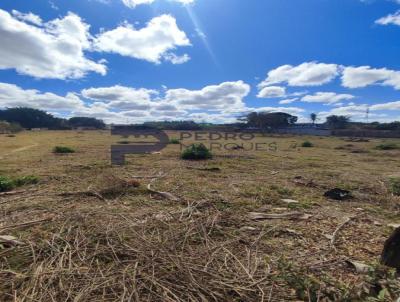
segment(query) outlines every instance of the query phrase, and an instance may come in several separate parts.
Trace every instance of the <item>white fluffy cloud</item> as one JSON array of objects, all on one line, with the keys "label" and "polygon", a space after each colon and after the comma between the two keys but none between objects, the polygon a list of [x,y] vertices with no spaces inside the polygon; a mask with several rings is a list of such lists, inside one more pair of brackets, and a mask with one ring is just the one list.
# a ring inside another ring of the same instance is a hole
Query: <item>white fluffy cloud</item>
[{"label": "white fluffy cloud", "polygon": [[384,68],[376,69],[369,66],[363,66],[359,67],[348,67],[344,68],[342,78],[342,86],[349,88],[360,88],[375,84],[380,84],[386,86],[391,86],[396,89],[400,90],[400,71],[397,71]]},{"label": "white fluffy cloud", "polygon": [[245,97],[250,93],[250,86],[242,81],[238,81],[236,82],[226,82],[216,85],[207,86],[200,90],[174,89],[167,90],[165,94],[165,100],[167,103],[174,104],[179,108],[183,109],[200,110],[215,110],[234,111],[243,109],[245,105],[243,99]]},{"label": "white fluffy cloud", "polygon": [[[151,4],[156,1],[154,0],[122,0],[123,4],[128,7],[130,8],[134,8],[139,5],[147,4]],[[176,2],[177,2],[185,5],[194,3],[196,1],[194,0],[171,0],[169,1]]]},{"label": "white fluffy cloud", "polygon": [[152,96],[159,93],[156,91],[142,88],[138,89],[116,85],[117,86],[110,87],[92,88],[86,89],[81,92],[85,98],[105,103],[107,108],[115,110],[149,110],[152,106]]},{"label": "white fluffy cloud", "polygon": [[261,89],[257,96],[259,98],[269,98],[284,97],[286,94],[286,90],[284,87],[276,86],[268,86]]},{"label": "white fluffy cloud", "polygon": [[287,99],[279,101],[279,104],[290,104],[298,100],[298,98],[293,98],[291,99]]},{"label": "white fluffy cloud", "polygon": [[354,97],[353,95],[347,94],[339,94],[332,92],[318,92],[312,95],[307,95],[301,98],[301,101],[311,103],[315,103],[332,104],[347,100],[353,99]]},{"label": "white fluffy cloud", "polygon": [[377,104],[370,106],[370,110],[399,110],[400,112],[400,101],[396,101],[394,102],[389,102],[385,103]]},{"label": "white fluffy cloud", "polygon": [[42,25],[42,19],[38,16],[32,13],[26,13],[28,14],[22,13],[16,10],[12,10],[12,15],[19,20],[29,23],[31,23],[38,26]]},{"label": "white fluffy cloud", "polygon": [[0,83],[0,108],[13,107],[28,107],[51,111],[71,111],[83,107],[84,104],[79,97],[72,93],[69,93],[65,96],[60,96],[53,93],[43,93],[33,89],[25,90],[16,85],[5,83]]},{"label": "white fluffy cloud", "polygon": [[268,72],[267,78],[262,82],[259,85],[260,88],[271,85],[276,84],[282,83],[286,83],[290,86],[317,86],[325,84],[333,80],[339,73],[339,69],[338,65],[334,64],[329,64],[314,62],[307,62],[297,66],[288,65],[284,65],[277,68]]},{"label": "white fluffy cloud", "polygon": [[99,62],[95,62],[85,57],[84,51],[90,50],[90,42],[89,25],[83,22],[80,17],[72,13],[70,13],[63,18],[53,20],[42,24],[40,17],[30,14],[23,14],[15,11],[13,16],[7,12],[0,9],[0,34],[1,38],[0,51],[0,69],[16,69],[19,73],[32,76],[39,78],[52,78],[57,79],[80,78],[89,72],[95,72],[104,75],[106,74],[106,66]]},{"label": "white fluffy cloud", "polygon": [[376,24],[383,25],[387,25],[391,24],[395,25],[400,26],[400,11],[395,12],[397,13],[391,14],[390,14],[375,21]]},{"label": "white fluffy cloud", "polygon": [[127,23],[123,24],[116,28],[102,33],[97,36],[95,43],[95,49],[99,51],[116,53],[121,55],[149,61],[155,63],[160,63],[162,58],[177,63],[181,63],[186,62],[189,58],[188,56],[178,57],[170,52],[179,46],[190,46],[191,44],[184,31],[180,30],[177,25],[175,18],[169,15],[162,15],[153,19],[143,28],[137,29],[132,25]]}]

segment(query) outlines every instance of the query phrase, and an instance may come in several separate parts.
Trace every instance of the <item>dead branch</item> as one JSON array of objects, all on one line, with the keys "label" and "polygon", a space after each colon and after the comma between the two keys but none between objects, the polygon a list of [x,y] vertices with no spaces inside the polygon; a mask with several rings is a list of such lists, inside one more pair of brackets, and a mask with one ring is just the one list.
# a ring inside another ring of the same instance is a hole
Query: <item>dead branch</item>
[{"label": "dead branch", "polygon": [[53,217],[47,217],[47,218],[31,221],[23,223],[7,226],[1,229],[0,228],[0,233],[1,233],[8,230],[18,228],[30,226],[42,223],[43,222],[49,221],[53,219]]}]

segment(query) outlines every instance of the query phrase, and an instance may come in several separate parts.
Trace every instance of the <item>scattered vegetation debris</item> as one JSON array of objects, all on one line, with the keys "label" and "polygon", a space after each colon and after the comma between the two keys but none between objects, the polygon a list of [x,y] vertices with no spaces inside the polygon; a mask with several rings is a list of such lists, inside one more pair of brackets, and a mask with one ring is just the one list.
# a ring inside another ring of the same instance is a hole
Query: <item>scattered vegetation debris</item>
[{"label": "scattered vegetation debris", "polygon": [[0,248],[1,246],[6,247],[11,247],[20,245],[24,245],[24,243],[20,241],[16,237],[8,235],[0,235]]},{"label": "scattered vegetation debris", "polygon": [[367,274],[373,271],[373,267],[360,262],[355,261],[351,260],[346,260],[345,262],[353,268],[354,268],[357,273],[362,274]]},{"label": "scattered vegetation debris", "polygon": [[203,144],[199,143],[201,144],[193,144],[183,151],[181,155],[181,158],[187,160],[203,160],[210,159],[212,158],[212,154],[210,150]]},{"label": "scattered vegetation debris", "polygon": [[390,186],[390,190],[392,194],[396,196],[400,196],[400,177],[393,177],[389,179]]},{"label": "scattered vegetation debris", "polygon": [[318,184],[315,183],[313,179],[309,180],[305,179],[301,176],[295,176],[293,181],[296,185],[300,186],[311,187],[318,187]]},{"label": "scattered vegetation debris", "polygon": [[5,226],[1,228],[0,229],[0,233],[11,230],[13,229],[26,227],[38,224],[49,221],[53,219],[53,217],[46,217],[46,218],[30,221],[22,223],[11,225]]},{"label": "scattered vegetation debris", "polygon": [[313,216],[312,215],[303,213],[304,212],[293,212],[278,214],[270,214],[258,212],[250,212],[248,215],[251,220],[259,220],[280,219],[290,219],[297,220],[295,219],[302,220],[306,220]]},{"label": "scattered vegetation debris", "polygon": [[325,197],[335,200],[344,200],[351,199],[352,197],[351,192],[349,191],[338,188],[334,188],[334,189],[329,190],[326,192],[324,194]]},{"label": "scattered vegetation debris", "polygon": [[299,203],[299,201],[291,199],[281,199],[282,202],[289,204],[295,204]]},{"label": "scattered vegetation debris", "polygon": [[[7,192],[12,190],[18,187],[21,187],[27,185],[36,184],[39,182],[39,178],[37,176],[30,175],[26,176],[25,176],[13,178],[4,176],[0,176],[0,192]],[[9,194],[5,194],[3,195],[7,195]]]},{"label": "scattered vegetation debris", "polygon": [[332,249],[336,249],[335,244],[336,239],[337,235],[340,231],[342,229],[356,217],[347,217],[344,221],[343,223],[342,223],[338,226],[330,237],[331,238],[330,243],[330,245]]},{"label": "scattered vegetation debris", "polygon": [[400,224],[394,223],[390,223],[386,225],[389,227],[395,229],[400,228]]},{"label": "scattered vegetation debris", "polygon": [[301,147],[308,148],[315,146],[312,144],[314,143],[312,143],[309,141],[304,141],[301,145]]},{"label": "scattered vegetation debris", "polygon": [[173,201],[179,201],[180,199],[172,194],[168,192],[165,192],[157,191],[151,188],[151,183],[149,183],[147,187],[147,188],[149,192],[157,195],[165,199]]},{"label": "scattered vegetation debris", "polygon": [[397,272],[400,273],[400,228],[396,228],[392,233],[389,238],[385,241],[383,250],[381,256],[381,263],[387,266],[394,268],[396,268]]},{"label": "scattered vegetation debris", "polygon": [[214,172],[220,172],[221,170],[221,168],[217,167],[186,167],[187,169],[203,171]]},{"label": "scattered vegetation debris", "polygon": [[120,178],[112,175],[109,175],[102,179],[95,189],[87,188],[89,189],[85,191],[69,192],[65,192],[58,195],[63,197],[82,196],[86,196],[95,197],[103,201],[107,201],[108,198],[116,198],[128,193],[132,188],[137,188],[141,186],[140,182],[134,179],[126,180]]},{"label": "scattered vegetation debris", "polygon": [[400,149],[400,148],[397,144],[393,143],[382,143],[384,144],[377,145],[375,148],[375,149],[380,150],[395,150]]},{"label": "scattered vegetation debris", "polygon": [[176,145],[180,144],[180,140],[176,138],[171,138],[169,142],[169,144],[176,144]]},{"label": "scattered vegetation debris", "polygon": [[76,151],[72,148],[64,146],[57,146],[53,148],[53,153],[60,154],[76,153],[74,152]]}]

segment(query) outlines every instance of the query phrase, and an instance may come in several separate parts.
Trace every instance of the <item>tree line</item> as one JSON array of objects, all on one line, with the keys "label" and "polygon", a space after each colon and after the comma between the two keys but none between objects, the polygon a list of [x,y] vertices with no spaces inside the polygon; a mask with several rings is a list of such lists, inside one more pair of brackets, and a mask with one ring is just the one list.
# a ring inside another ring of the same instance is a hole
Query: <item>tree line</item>
[{"label": "tree line", "polygon": [[[56,117],[42,110],[24,107],[17,107],[0,110],[0,131],[6,129],[10,132],[16,132],[22,129],[46,128],[53,130],[64,130],[80,128],[103,129],[107,126],[102,120],[89,117],[73,117],[68,119]],[[223,126],[238,129],[252,128],[261,129],[269,129],[290,127],[295,125],[298,121],[298,117],[287,113],[279,112],[251,112],[239,117],[237,123],[221,125]],[[352,122],[348,116],[332,115],[327,117],[325,122],[318,125],[331,129],[350,129],[387,130],[400,131],[400,122],[382,123],[375,122],[371,123],[366,123]],[[164,130],[185,130],[190,131],[201,130],[216,127],[216,125],[208,123],[197,123],[193,121],[156,121],[142,124],[148,128]],[[319,119],[317,113],[311,113],[309,118],[314,127]]]},{"label": "tree line", "polygon": [[4,110],[0,110],[0,121],[3,121],[3,127],[5,122],[14,127],[21,127],[25,129],[44,128],[55,130],[65,130],[82,127],[97,129],[104,129],[106,125],[103,121],[95,118],[87,117],[73,117],[69,119],[54,117],[53,115],[42,110],[24,107],[17,107],[15,108],[8,108]]}]

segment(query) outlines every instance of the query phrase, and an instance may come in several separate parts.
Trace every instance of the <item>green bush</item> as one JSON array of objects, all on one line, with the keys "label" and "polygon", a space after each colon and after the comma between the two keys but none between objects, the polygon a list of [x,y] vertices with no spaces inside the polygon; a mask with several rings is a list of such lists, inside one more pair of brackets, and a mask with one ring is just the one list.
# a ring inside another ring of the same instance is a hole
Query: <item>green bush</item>
[{"label": "green bush", "polygon": [[15,184],[13,180],[9,178],[4,176],[0,176],[0,192],[8,191],[13,189],[15,188]]},{"label": "green bush", "polygon": [[375,148],[375,149],[380,150],[393,150],[400,149],[400,148],[397,144],[391,143],[382,143],[384,144],[377,145]]},{"label": "green bush", "polygon": [[28,176],[24,176],[16,179],[14,180],[15,186],[19,187],[21,186],[33,184],[37,184],[39,182],[39,178],[37,176],[29,175]]},{"label": "green bush", "polygon": [[176,138],[171,138],[169,142],[171,144],[180,144],[180,141]]},{"label": "green bush", "polygon": [[398,177],[396,178],[391,178],[390,181],[390,190],[393,195],[400,196],[400,178]]},{"label": "green bush", "polygon": [[62,154],[71,153],[75,153],[75,150],[69,147],[61,146],[56,146],[55,148],[54,146],[53,153]]},{"label": "green bush", "polygon": [[4,176],[0,176],[0,192],[3,192],[12,190],[16,188],[16,187],[20,187],[25,185],[36,184],[39,182],[39,178],[35,176],[29,175],[31,176],[24,176],[16,178],[12,178]]},{"label": "green bush", "polygon": [[201,160],[210,159],[212,158],[212,154],[205,145],[201,144],[193,144],[183,151],[181,155],[181,158],[187,160]]},{"label": "green bush", "polygon": [[301,145],[302,147],[309,148],[314,146],[313,143],[312,143],[308,141],[304,141]]}]

